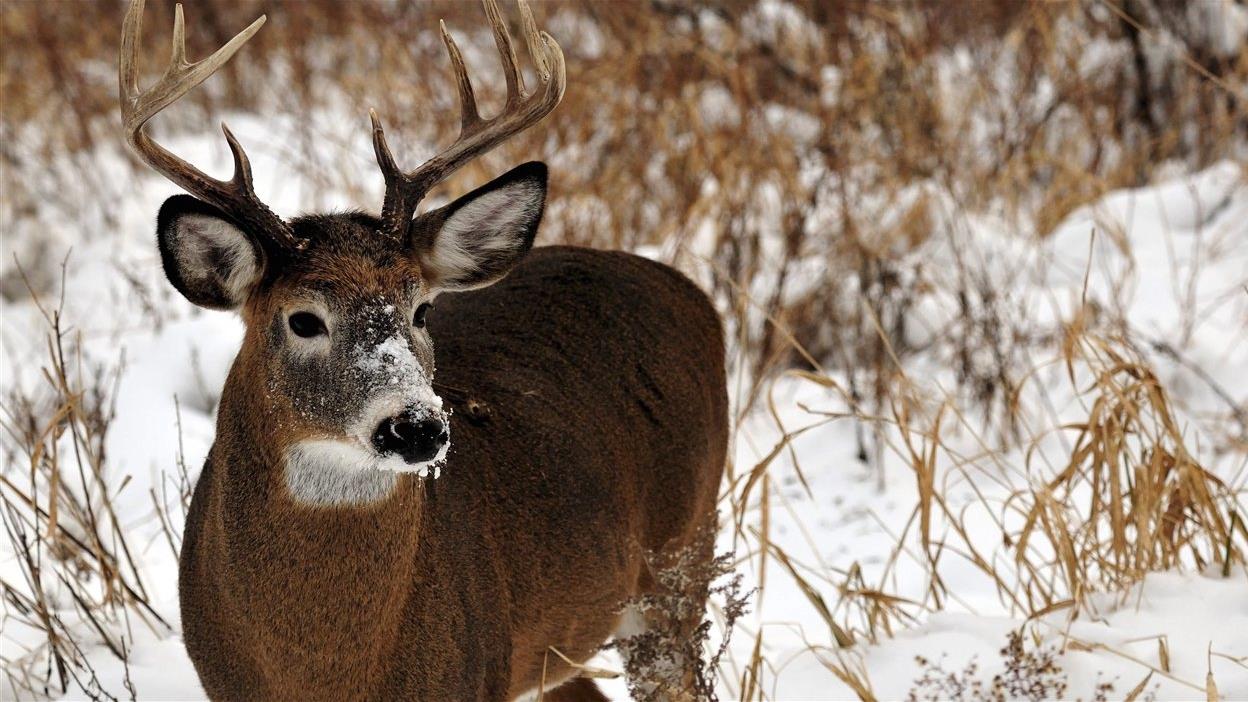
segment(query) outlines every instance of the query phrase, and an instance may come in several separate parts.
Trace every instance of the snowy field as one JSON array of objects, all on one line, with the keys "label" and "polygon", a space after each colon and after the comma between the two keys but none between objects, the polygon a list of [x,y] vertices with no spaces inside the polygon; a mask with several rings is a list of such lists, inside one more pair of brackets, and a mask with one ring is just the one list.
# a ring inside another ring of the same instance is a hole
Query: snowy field
[{"label": "snowy field", "polygon": [[[725,632],[723,601],[712,598],[710,649],[731,634],[717,673],[722,700],[1078,699],[1248,700],[1248,178],[1241,99],[1201,83],[1188,52],[1224,61],[1222,91],[1243,90],[1248,6],[1237,0],[1190,3],[1175,16],[1158,14],[1140,46],[1108,3],[1036,5],[1006,33],[961,44],[923,33],[923,13],[863,11],[843,28],[785,0],[761,0],[740,16],[661,2],[629,6],[636,35],[568,6],[542,17],[586,82],[569,89],[555,124],[516,150],[551,162],[552,198],[538,242],[651,240],[635,253],[674,264],[716,296],[728,328],[733,429],[730,469],[721,490],[718,552],[730,555],[749,607]],[[176,563],[188,495],[213,440],[219,396],[244,330],[235,315],[194,308],[165,281],[155,243],[154,215],[175,188],[122,154],[115,124],[115,43],[108,43],[67,92],[107,87],[107,110],[79,117],[87,146],[46,157],[39,146],[57,138],[38,109],[3,126],[26,200],[3,193],[0,334],[0,508],[5,534],[0,540],[0,699],[200,700],[204,695],[180,637]],[[408,157],[434,148],[443,111],[434,70],[414,90],[407,65],[386,66],[367,13],[351,15],[357,30],[309,41],[294,3],[285,22],[274,13],[267,79],[308,83],[289,95],[261,82],[259,102],[233,111],[219,93],[199,108],[228,122],[251,156],[259,196],[279,214],[376,206],[383,198],[366,132],[365,95],[390,111]],[[172,151],[218,176],[230,172],[229,155],[219,134],[172,130],[159,138]],[[465,56],[483,96],[501,94],[489,32],[458,16]],[[586,664],[612,699],[629,699],[619,656],[607,650]],[[751,375],[773,332],[789,370],[758,379]],[[412,32],[410,60],[445,59],[434,32]],[[1157,92],[1139,115],[1135,60]],[[510,158],[502,149],[475,165],[474,179]],[[29,300],[16,265],[29,272],[40,297]],[[772,60],[803,81],[775,81]],[[931,28],[957,18],[930,12]],[[1149,182],[1113,192],[1106,183]]]},{"label": "snowy field", "polygon": [[[1041,245],[1011,237],[982,220],[950,222],[949,231],[914,253],[936,277],[954,269],[955,250],[991,279],[1007,305],[1040,330],[1069,321],[1082,305],[1096,302],[1119,309],[1140,337],[1173,344],[1205,377],[1157,352],[1149,356],[1163,383],[1183,406],[1178,418],[1189,448],[1231,487],[1242,515],[1247,476],[1243,448],[1230,450],[1204,431],[1205,419],[1228,409],[1213,387],[1225,388],[1242,409],[1248,360],[1248,189],[1241,169],[1228,163],[1148,188],[1115,193],[1073,216]],[[1039,646],[1063,651],[1057,661],[1067,675],[1066,696],[1089,699],[1099,683],[1113,683],[1109,698],[1122,698],[1151,673],[1147,688],[1159,699],[1204,698],[1209,674],[1223,699],[1248,698],[1248,577],[1240,564],[1227,579],[1214,572],[1156,573],[1126,592],[1093,596],[1081,612],[1065,607],[1025,623],[983,570],[947,554],[939,570],[948,601],[943,611],[918,618],[918,624],[874,645],[842,649],[796,583],[773,558],[753,618],[736,633],[734,652],[747,659],[759,631],[769,670],[762,687],[772,699],[853,699],[856,692],[828,671],[832,666],[859,672],[878,699],[904,699],[921,675],[919,655],[955,674],[974,662],[985,682],[1000,671],[1008,631],[1024,628]],[[736,448],[736,471],[747,471],[771,452],[784,432],[802,432],[770,465],[770,537],[829,602],[835,602],[842,573],[861,567],[863,586],[930,604],[924,595],[933,577],[912,536],[918,492],[908,443],[921,453],[933,448],[921,429],[885,425],[878,470],[859,461],[854,422],[834,417],[851,411],[841,393],[825,388],[827,379],[846,385],[845,378],[831,372],[822,384],[803,379],[782,379],[771,389],[775,412],[757,411],[740,427]],[[933,472],[976,548],[1008,575],[1011,555],[1002,547],[1001,520],[1010,525],[1005,499],[1021,485],[1050,480],[1068,461],[1075,432],[1052,430],[1088,419],[1083,377],[1073,386],[1056,345],[1039,344],[1032,352],[1037,373],[1021,396],[1025,449],[997,451],[974,417],[946,416]],[[933,345],[904,364],[903,371],[922,398],[939,402],[958,393],[953,367],[941,354],[941,336],[958,315],[955,302],[937,292],[921,302],[911,331]],[[948,535],[953,526],[936,518],[930,529]],[[753,502],[747,523],[758,524],[757,505]]]},{"label": "snowy field", "polygon": [[[1011,631],[1023,631],[1027,650],[1053,651],[1069,698],[1109,697],[1122,698],[1148,678],[1139,694],[1160,699],[1248,699],[1248,573],[1236,562],[1225,577],[1217,564],[1151,574],[1124,592],[1079,592],[1080,605],[1060,602],[1034,618],[1007,595],[1024,576],[1002,533],[1019,534],[1016,491],[1049,483],[1067,464],[1092,404],[1093,363],[1068,362],[1072,323],[1099,329],[1090,318],[1119,320],[1171,400],[1184,450],[1227,485],[1227,511],[1245,515],[1245,429],[1231,420],[1248,402],[1243,378],[1248,377],[1248,172],[1227,161],[1198,173],[1180,173],[1151,187],[1113,193],[1075,213],[1045,240],[939,200],[938,229],[902,263],[922,282],[904,325],[909,352],[894,370],[913,402],[905,408],[853,406],[843,370],[790,374],[771,383],[736,427],[732,483],[723,488],[721,550],[733,550],[747,587],[758,587],[721,664],[721,696],[735,700],[748,677],[767,700],[854,699],[865,691],[879,699],[901,699],[915,691],[929,664],[955,674],[975,664],[971,677],[986,684],[1007,665],[1000,654]],[[112,236],[79,238],[72,220],[48,234],[53,257],[67,255],[62,320],[83,351],[82,368],[104,367],[116,409],[104,449],[110,493],[153,608],[170,628],[133,613],[103,625],[128,652],[124,665],[64,591],[53,603],[99,678],[86,686],[122,699],[198,699],[203,696],[178,634],[175,542],[183,513],[177,496],[180,455],[193,481],[212,441],[216,399],[242,335],[235,316],[193,309],[162,279],[152,229],[155,211],[172,189],[155,178],[138,178]],[[957,358],[946,339],[966,309],[951,291],[950,277],[969,274],[996,293],[993,311],[1029,329],[1014,351],[1033,371],[1016,393],[1014,442],[963,408]],[[44,381],[47,323],[33,302],[3,309],[3,388],[34,392]],[[1,645],[6,665],[47,667],[43,632],[22,624],[8,601]],[[921,464],[947,508],[928,514],[926,543],[918,538]],[[260,186],[278,212],[290,212],[302,198],[292,180],[275,177]],[[184,140],[170,146],[193,161],[225,163],[215,140]],[[12,584],[26,581],[10,540],[0,540],[0,576]],[[893,613],[865,622],[861,603],[872,599]],[[245,118],[231,122],[246,144],[261,139]],[[259,149],[256,173],[282,173]],[[1042,563],[1054,554],[1036,539],[1030,557]],[[619,660],[605,653],[592,666],[618,671]],[[694,258],[684,266],[698,280],[711,275]],[[160,501],[174,523],[167,534],[154,508]],[[627,697],[621,680],[602,681],[615,698]],[[745,379],[733,379],[738,406],[749,393]],[[1085,496],[1076,489],[1067,502],[1075,513]],[[3,475],[22,476],[23,465],[5,465]],[[947,544],[947,552],[933,556],[931,543]]]}]

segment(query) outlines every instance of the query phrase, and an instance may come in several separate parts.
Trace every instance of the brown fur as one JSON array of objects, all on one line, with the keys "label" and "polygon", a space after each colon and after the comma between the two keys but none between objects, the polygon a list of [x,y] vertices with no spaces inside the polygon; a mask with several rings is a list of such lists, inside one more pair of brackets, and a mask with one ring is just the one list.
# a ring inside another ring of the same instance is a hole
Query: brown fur
[{"label": "brown fur", "polygon": [[[673,269],[632,255],[562,247],[536,248],[503,281],[482,290],[440,296],[428,320],[436,357],[435,387],[452,409],[450,454],[440,478],[423,480],[404,474],[391,498],[361,507],[311,507],[292,501],[282,481],[282,450],[305,430],[266,385],[265,325],[293,287],[319,275],[342,295],[421,282],[409,264],[363,238],[377,223],[358,214],[296,221],[296,230],[314,230],[319,243],[300,261],[287,261],[251,295],[244,312],[249,331],[223,391],[216,439],[194,493],[181,558],[180,587],[185,642],[205,689],[213,699],[504,700],[572,677],[575,671],[547,651],[552,646],[576,662],[589,658],[617,627],[621,605],[650,586],[642,553],[683,548],[712,522],[728,437],[722,330],[718,317],[703,293]],[[574,679],[547,700],[604,700],[591,681]]]}]

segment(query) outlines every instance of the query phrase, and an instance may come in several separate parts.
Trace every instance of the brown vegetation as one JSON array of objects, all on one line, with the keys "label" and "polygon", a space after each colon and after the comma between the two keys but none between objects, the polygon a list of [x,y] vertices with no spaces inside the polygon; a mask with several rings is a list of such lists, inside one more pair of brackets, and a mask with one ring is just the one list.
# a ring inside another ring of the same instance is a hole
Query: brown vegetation
[{"label": "brown vegetation", "polygon": [[[660,244],[672,260],[707,259],[716,264],[717,287],[739,323],[742,346],[755,370],[801,360],[742,304],[739,292],[766,278],[756,302],[785,324],[814,355],[839,366],[878,362],[882,353],[860,308],[843,304],[844,296],[862,295],[888,329],[888,307],[905,304],[894,259],[938,229],[939,214],[922,188],[931,188],[968,210],[998,209],[1017,227],[1045,233],[1073,209],[1116,187],[1144,183],[1157,165],[1173,159],[1195,166],[1242,152],[1248,126],[1243,90],[1248,78],[1248,52],[1218,53],[1172,0],[1058,2],[906,3],[883,6],[859,0],[771,3],[650,1],[633,3],[549,2],[537,8],[568,48],[569,92],[547,130],[516,141],[461,172],[436,193],[459,193],[524,157],[545,156],[554,169],[544,240],[625,248]],[[206,132],[229,109],[299,116],[332,104],[360,106],[350,114],[363,125],[369,106],[388,116],[403,143],[447,144],[458,128],[450,74],[432,27],[439,16],[460,33],[470,63],[489,61],[488,36],[468,32],[480,22],[474,3],[213,2],[187,7],[193,22],[206,28],[189,39],[188,55],[202,57],[263,11],[270,21],[245,51],[246,75],[231,67],[156,129]],[[113,77],[121,3],[82,3],[70,14],[61,3],[7,2],[0,11],[0,40],[6,47],[0,79],[6,229],[47,224],[61,212],[75,222],[95,214],[110,222],[127,185],[89,167],[100,146],[121,148]],[[372,169],[351,167],[364,144],[347,144],[307,123],[281,145],[293,170],[317,191],[374,189]],[[807,292],[790,292],[795,268],[804,259],[824,262],[825,278]],[[148,27],[170,27],[171,3],[153,1]],[[169,38],[161,30],[147,32],[143,55],[161,55]],[[478,85],[486,115],[497,106],[501,85]],[[36,284],[51,287],[55,272],[32,271]],[[21,298],[20,286],[7,285],[6,297]]]},{"label": "brown vegetation", "polygon": [[[736,341],[737,362],[753,384],[737,396],[740,411],[767,403],[771,379],[784,372],[838,393],[853,411],[811,420],[859,422],[864,463],[872,449],[903,456],[920,494],[884,575],[868,582],[860,569],[815,573],[774,544],[766,528],[776,491],[768,471],[801,430],[790,431],[759,465],[736,467],[722,501],[757,572],[796,579],[838,646],[828,668],[866,700],[874,693],[850,652],[857,643],[877,641],[956,598],[941,583],[942,562],[962,558],[993,583],[1006,607],[1025,617],[1078,609],[1090,592],[1123,590],[1156,569],[1243,569],[1248,541],[1242,497],[1202,465],[1140,340],[1124,322],[1083,311],[1051,341],[1088,416],[1073,427],[1025,427],[1016,405],[1041,365],[1025,352],[1036,335],[989,284],[962,270],[950,290],[963,312],[947,336],[959,382],[955,397],[926,397],[905,374],[906,326],[918,290],[936,283],[902,257],[949,228],[950,212],[995,212],[1008,227],[1044,236],[1073,210],[1116,188],[1148,183],[1158,168],[1248,157],[1248,45],[1231,54],[1210,46],[1179,0],[942,3],[798,0],[790,3],[816,30],[764,17],[757,2],[579,2],[536,3],[535,11],[567,50],[569,93],[542,135],[522,138],[462,170],[433,196],[461,193],[523,158],[550,161],[552,189],[542,240],[608,247],[655,246],[678,265],[707,271]],[[47,633],[47,654],[4,659],[10,688],[53,693],[71,683],[90,690],[90,668],[46,599],[48,591],[66,586],[86,619],[142,616],[158,627],[101,484],[110,377],[74,364],[73,337],[51,313],[47,388],[35,396],[5,398],[4,522],[29,582],[3,584],[10,614]],[[440,16],[461,33],[481,23],[476,4],[202,0],[186,9],[207,31],[192,33],[188,53],[200,58],[264,11],[270,21],[242,55],[248,75],[229,68],[161,123],[156,132],[207,132],[230,109],[288,116],[349,105],[362,126],[369,106],[387,115],[395,143],[450,144],[458,125],[449,70],[431,24]],[[113,222],[130,183],[100,176],[93,161],[122,148],[113,74],[122,2],[90,3],[11,2],[0,5],[0,177],[6,301],[30,296],[7,254],[16,245],[37,292],[56,288],[57,265],[40,263],[48,222]],[[1072,451],[1061,466],[991,507],[1003,544],[994,554],[978,551],[959,510],[944,499],[949,482],[996,475],[1002,446],[1035,446],[1048,430],[1068,435]],[[368,144],[341,144],[333,131],[313,124],[280,144],[291,169],[315,188],[308,209],[326,192],[353,192],[362,207],[375,208],[372,163],[353,160]],[[885,586],[898,559],[923,561],[931,586],[921,601],[899,598]],[[753,657],[739,663],[735,687],[741,699],[760,699],[769,667],[758,631]],[[143,55],[163,55],[173,6],[152,0]],[[942,438],[950,425],[980,440],[983,452],[972,459],[952,452]],[[1228,451],[1245,452],[1243,409],[1231,406],[1223,439]],[[460,33],[473,75],[493,75],[473,63],[489,55],[489,36]],[[499,106],[500,85],[478,85],[486,115]],[[73,479],[92,500],[78,501],[57,486]],[[167,517],[169,546],[177,550],[179,514]],[[62,434],[73,435],[73,459],[55,451]],[[100,635],[123,660],[126,646],[100,627]],[[90,227],[82,236],[113,236],[108,227]]]}]

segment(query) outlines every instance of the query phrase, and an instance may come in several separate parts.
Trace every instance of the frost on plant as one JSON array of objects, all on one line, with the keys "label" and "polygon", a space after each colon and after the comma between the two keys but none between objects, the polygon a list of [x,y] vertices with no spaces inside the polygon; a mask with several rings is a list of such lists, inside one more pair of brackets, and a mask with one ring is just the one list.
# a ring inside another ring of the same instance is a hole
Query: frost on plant
[{"label": "frost on plant", "polygon": [[[627,635],[619,636],[604,648],[617,650],[623,659],[630,693],[633,699],[644,702],[664,700],[717,700],[716,684],[719,661],[727,649],[735,622],[746,612],[751,592],[742,592],[742,576],[732,569],[735,553],[727,552],[712,557],[714,533],[708,529],[689,546],[677,552],[664,554],[647,553],[646,561],[655,582],[653,591],[637,597],[626,604],[627,615],[641,620],[641,625]],[[705,616],[708,600],[716,602],[723,615],[723,639],[710,651],[712,621]]]},{"label": "frost on plant", "polygon": [[[1059,651],[1049,646],[1027,649],[1021,630],[1008,633],[1007,643],[999,652],[1004,669],[986,682],[981,676],[978,663],[973,659],[960,671],[952,672],[944,670],[942,661],[932,661],[922,656],[915,657],[916,664],[924,671],[916,680],[907,697],[908,702],[918,702],[922,700],[948,700],[960,702],[1003,702],[1007,700],[1024,700],[1035,702],[1052,699],[1068,699],[1067,676],[1057,661]],[[1087,698],[1099,702],[1110,699],[1115,690],[1113,682],[1097,681]],[[1152,700],[1154,694],[1150,691],[1139,699]]]}]

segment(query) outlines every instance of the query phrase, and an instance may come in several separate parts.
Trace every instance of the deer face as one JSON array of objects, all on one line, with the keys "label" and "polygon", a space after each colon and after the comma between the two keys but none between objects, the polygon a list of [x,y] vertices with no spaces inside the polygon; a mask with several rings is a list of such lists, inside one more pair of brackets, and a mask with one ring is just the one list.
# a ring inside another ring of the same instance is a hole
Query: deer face
[{"label": "deer face", "polygon": [[[271,451],[285,458],[286,483],[295,499],[313,503],[366,502],[389,493],[395,471],[426,474],[438,467],[451,441],[448,416],[434,385],[434,350],[425,322],[438,293],[482,287],[502,278],[532,245],[544,204],[547,174],[544,164],[530,162],[448,205],[413,218],[401,239],[384,233],[380,219],[358,214],[311,216],[292,221],[291,230],[305,243],[300,250],[269,250],[240,224],[212,206],[189,196],[176,196],[165,202],[158,218],[158,240],[166,274],[173,285],[193,303],[210,308],[240,310],[247,326],[244,345],[229,382],[242,384],[267,421]],[[378,480],[377,469],[392,471]]]}]

